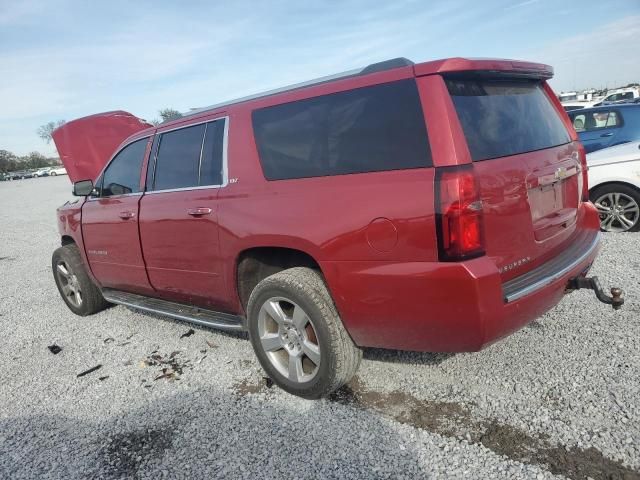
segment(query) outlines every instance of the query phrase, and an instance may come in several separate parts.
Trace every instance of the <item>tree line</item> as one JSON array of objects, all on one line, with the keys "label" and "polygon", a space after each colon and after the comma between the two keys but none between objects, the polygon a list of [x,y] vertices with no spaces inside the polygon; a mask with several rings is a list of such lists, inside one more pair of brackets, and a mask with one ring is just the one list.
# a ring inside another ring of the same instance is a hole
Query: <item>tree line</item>
[{"label": "tree line", "polygon": [[42,154],[38,152],[32,152],[23,156],[18,156],[6,150],[0,150],[0,173],[5,173],[23,170],[28,170],[41,168],[51,166],[59,165],[60,162],[58,158],[54,157],[46,157]]},{"label": "tree line", "polygon": [[[28,170],[52,166],[61,164],[59,158],[53,157],[46,157],[42,154],[35,151],[23,156],[18,156],[7,150],[0,150],[0,173],[5,173],[22,170]],[[65,120],[49,121],[37,129],[36,134],[49,145],[52,139],[52,134],[55,129],[65,124]],[[160,109],[158,113],[159,118],[152,119],[150,123],[156,126],[163,122],[183,117],[180,112],[171,108]]]}]

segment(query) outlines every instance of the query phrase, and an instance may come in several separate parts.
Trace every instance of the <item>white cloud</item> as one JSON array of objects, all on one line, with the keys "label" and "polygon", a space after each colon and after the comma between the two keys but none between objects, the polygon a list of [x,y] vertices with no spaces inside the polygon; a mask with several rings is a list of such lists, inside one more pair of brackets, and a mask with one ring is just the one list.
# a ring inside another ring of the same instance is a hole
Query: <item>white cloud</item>
[{"label": "white cloud", "polygon": [[539,2],[539,0],[526,0],[521,2],[510,5],[505,8],[505,10],[510,10],[525,7]]},{"label": "white cloud", "polygon": [[[556,67],[556,86],[570,82],[573,72],[589,84],[631,76],[638,79],[634,48],[639,39],[640,18],[635,17],[528,52],[503,39],[505,32],[524,27],[537,0],[524,0],[514,4],[508,13],[497,6],[462,2],[435,3],[426,8],[421,0],[392,1],[373,9],[366,0],[353,0],[345,6],[285,2],[216,4],[198,17],[199,7],[150,8],[141,4],[126,4],[127,16],[120,18],[118,0],[99,4],[40,5],[32,0],[23,7],[0,8],[0,25],[6,20],[12,44],[0,42],[0,64],[6,73],[0,86],[0,147],[23,153],[41,146],[34,132],[40,123],[61,118],[70,119],[100,111],[124,109],[144,118],[153,118],[163,106],[186,110],[353,68],[400,55],[419,61],[456,55],[503,56],[543,61]],[[56,28],[38,37],[19,25],[40,28],[45,19]],[[88,25],[73,25],[84,20]]]},{"label": "white cloud", "polygon": [[5,1],[0,2],[0,26],[7,25],[13,25],[20,24],[29,19],[42,10],[42,2],[37,0]]},{"label": "white cloud", "polygon": [[638,62],[638,46],[640,42],[640,15],[634,15],[555,42],[537,51],[529,53],[525,56],[554,66],[555,76],[551,82],[555,90],[568,90],[592,87],[614,87],[634,81],[640,81],[640,62]]}]

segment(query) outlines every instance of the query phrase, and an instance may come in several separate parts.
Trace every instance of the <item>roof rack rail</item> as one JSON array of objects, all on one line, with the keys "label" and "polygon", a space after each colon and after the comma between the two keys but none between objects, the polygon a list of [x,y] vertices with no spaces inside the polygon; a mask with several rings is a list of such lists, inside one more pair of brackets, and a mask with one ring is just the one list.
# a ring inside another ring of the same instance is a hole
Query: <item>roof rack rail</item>
[{"label": "roof rack rail", "polygon": [[[388,60],[371,64],[365,67],[322,77],[307,81],[243,97],[200,108],[194,108],[180,118],[186,118],[209,111],[232,105],[285,92],[296,90],[310,86],[322,84],[341,79],[385,71],[387,70],[414,65],[414,62],[404,57],[400,57]],[[170,120],[162,123],[169,122]]]}]

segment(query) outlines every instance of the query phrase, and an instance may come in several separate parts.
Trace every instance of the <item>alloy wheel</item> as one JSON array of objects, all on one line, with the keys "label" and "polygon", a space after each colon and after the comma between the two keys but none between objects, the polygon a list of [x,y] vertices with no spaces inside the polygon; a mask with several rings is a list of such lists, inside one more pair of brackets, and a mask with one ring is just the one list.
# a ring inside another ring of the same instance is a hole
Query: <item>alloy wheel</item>
[{"label": "alloy wheel", "polygon": [[82,306],[82,294],[78,278],[71,270],[66,262],[60,261],[56,266],[56,274],[60,282],[61,288],[63,293],[66,298],[73,306],[78,307]]},{"label": "alloy wheel", "polygon": [[598,197],[594,203],[598,211],[602,229],[608,232],[624,232],[630,230],[638,223],[640,216],[640,207],[634,198],[624,193],[612,192]]},{"label": "alloy wheel", "polygon": [[282,297],[272,297],[265,302],[260,309],[258,316],[258,331],[260,344],[270,362],[277,370],[281,374],[291,382],[298,383],[310,382],[317,374],[321,360],[321,353],[315,328],[311,319],[301,307],[289,299]]}]

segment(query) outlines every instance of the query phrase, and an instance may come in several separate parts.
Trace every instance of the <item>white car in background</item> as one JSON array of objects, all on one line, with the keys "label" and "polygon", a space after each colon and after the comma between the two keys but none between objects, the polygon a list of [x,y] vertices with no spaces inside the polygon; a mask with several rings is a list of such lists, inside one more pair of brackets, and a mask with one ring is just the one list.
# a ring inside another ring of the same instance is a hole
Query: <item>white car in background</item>
[{"label": "white car in background", "polygon": [[46,168],[42,168],[35,171],[33,173],[34,178],[37,177],[39,177],[48,176],[51,169],[51,167],[44,167]]},{"label": "white car in background", "polygon": [[617,232],[636,231],[640,230],[640,142],[636,141],[603,149],[587,154],[590,199],[599,211],[602,230],[609,232]]},{"label": "white car in background", "polygon": [[63,167],[54,167],[49,171],[49,175],[52,176],[63,175],[67,175],[67,172],[65,168]]}]

